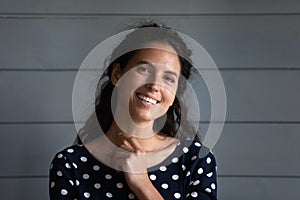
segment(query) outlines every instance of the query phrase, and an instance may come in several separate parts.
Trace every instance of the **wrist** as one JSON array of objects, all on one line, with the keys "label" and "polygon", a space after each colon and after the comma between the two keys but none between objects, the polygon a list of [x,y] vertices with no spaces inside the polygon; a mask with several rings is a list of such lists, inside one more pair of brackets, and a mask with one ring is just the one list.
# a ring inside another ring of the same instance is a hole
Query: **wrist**
[{"label": "wrist", "polygon": [[150,180],[142,184],[140,184],[137,188],[136,187],[134,192],[138,198],[138,199],[143,200],[152,200],[154,199],[159,200],[163,199],[160,194],[157,190],[153,185],[151,181]]},{"label": "wrist", "polygon": [[139,179],[134,181],[130,183],[129,184],[129,185],[131,189],[131,190],[136,191],[142,191],[146,189],[146,188],[153,187],[153,185],[149,178],[147,174],[142,176],[144,177],[142,178],[140,177]]}]

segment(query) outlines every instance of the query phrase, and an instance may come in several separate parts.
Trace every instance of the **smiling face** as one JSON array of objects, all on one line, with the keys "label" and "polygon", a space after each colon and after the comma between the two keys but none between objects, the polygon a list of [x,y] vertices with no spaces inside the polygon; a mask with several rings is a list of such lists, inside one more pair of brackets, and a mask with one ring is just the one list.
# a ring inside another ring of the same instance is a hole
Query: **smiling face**
[{"label": "smiling face", "polygon": [[178,56],[172,48],[166,45],[163,46],[166,50],[151,48],[138,50],[131,58],[125,68],[122,71],[119,64],[116,64],[113,68],[111,79],[113,84],[117,87],[117,101],[115,113],[126,115],[129,112],[131,119],[137,124],[141,126],[146,126],[150,124],[153,124],[154,120],[166,113],[168,109],[172,104],[174,100],[178,84],[181,68]]}]

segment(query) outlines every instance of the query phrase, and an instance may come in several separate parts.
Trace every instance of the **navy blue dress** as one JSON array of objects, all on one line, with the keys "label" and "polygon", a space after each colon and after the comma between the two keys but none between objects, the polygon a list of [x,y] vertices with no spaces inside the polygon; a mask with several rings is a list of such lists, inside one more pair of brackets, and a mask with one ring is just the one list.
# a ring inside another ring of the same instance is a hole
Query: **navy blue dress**
[{"label": "navy blue dress", "polygon": [[[50,166],[50,174],[49,183],[50,199],[54,200],[61,199],[76,200],[87,199],[96,199],[100,200],[109,199],[116,199],[120,200],[131,199],[138,199],[135,195],[129,188],[125,180],[124,173],[115,170],[105,165],[94,157],[83,145],[74,145],[56,154]],[[182,140],[177,146],[173,153],[164,161],[158,165],[148,169],[148,176],[155,187],[166,200],[179,199],[188,199],[211,200],[217,199],[216,162],[213,154],[209,153],[203,158],[199,158],[199,152],[202,147],[198,141]]]}]

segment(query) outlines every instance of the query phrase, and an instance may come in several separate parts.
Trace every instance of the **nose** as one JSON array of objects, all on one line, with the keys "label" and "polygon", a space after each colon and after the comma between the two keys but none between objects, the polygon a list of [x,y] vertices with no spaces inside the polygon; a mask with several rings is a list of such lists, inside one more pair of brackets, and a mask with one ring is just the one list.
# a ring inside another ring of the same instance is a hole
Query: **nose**
[{"label": "nose", "polygon": [[154,73],[150,75],[147,80],[149,82],[146,84],[146,88],[154,92],[160,91],[159,90],[161,85],[160,82],[160,75],[158,73]]},{"label": "nose", "polygon": [[158,92],[160,88],[160,85],[156,83],[149,83],[145,85],[147,89],[148,89],[154,92]]}]

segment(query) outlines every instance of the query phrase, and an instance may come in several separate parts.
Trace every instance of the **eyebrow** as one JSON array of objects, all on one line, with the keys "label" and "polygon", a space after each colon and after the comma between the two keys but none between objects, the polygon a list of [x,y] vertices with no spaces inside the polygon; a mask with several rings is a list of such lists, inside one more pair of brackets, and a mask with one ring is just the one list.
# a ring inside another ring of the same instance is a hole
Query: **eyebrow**
[{"label": "eyebrow", "polygon": [[[143,61],[141,61],[136,64],[144,64],[148,65],[152,68],[156,68],[154,67],[156,66],[151,63],[147,61],[141,60]],[[163,73],[165,73],[173,75],[177,77],[178,77],[178,74],[177,73],[173,71],[168,70]]]}]

